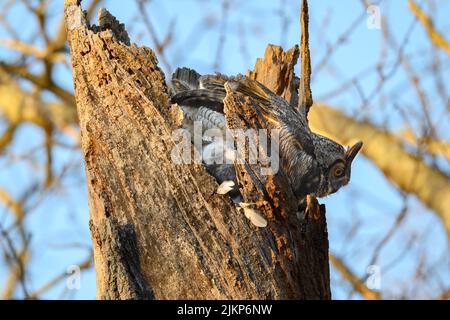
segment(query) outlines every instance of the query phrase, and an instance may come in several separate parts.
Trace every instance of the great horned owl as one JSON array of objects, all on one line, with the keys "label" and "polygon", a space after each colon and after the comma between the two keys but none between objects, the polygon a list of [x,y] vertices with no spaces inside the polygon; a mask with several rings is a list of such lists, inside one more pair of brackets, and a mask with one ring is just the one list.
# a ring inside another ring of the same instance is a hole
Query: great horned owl
[{"label": "great horned owl", "polygon": [[[201,121],[203,129],[217,128],[222,131],[226,129],[223,100],[226,94],[225,88],[239,92],[258,101],[259,110],[274,128],[280,129],[280,138],[279,151],[281,168],[288,178],[292,188],[297,197],[302,198],[308,196],[323,197],[334,193],[349,182],[351,174],[351,165],[353,160],[362,147],[362,141],[347,148],[328,138],[313,132],[309,129],[306,114],[299,111],[282,98],[276,95],[259,83],[241,76],[236,78],[228,77],[220,74],[201,76],[193,70],[185,68],[178,68],[172,76],[172,102],[177,104],[182,108],[185,115],[184,127],[190,128],[193,121]],[[206,164],[208,169],[220,183],[225,180],[235,180],[234,166],[230,165]],[[223,141],[206,137],[204,141],[204,159],[208,157],[208,150],[216,148],[227,148]]]}]

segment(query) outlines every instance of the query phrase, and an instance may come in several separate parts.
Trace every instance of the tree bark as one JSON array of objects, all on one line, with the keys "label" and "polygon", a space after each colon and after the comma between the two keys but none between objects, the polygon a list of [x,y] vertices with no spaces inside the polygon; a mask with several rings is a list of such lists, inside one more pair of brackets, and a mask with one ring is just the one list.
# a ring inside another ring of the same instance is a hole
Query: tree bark
[{"label": "tree bark", "polygon": [[[100,16],[99,26],[89,26],[77,0],[65,0],[65,15],[72,58],[72,68],[85,163],[98,299],[271,299],[330,299],[330,295],[327,231],[323,205],[321,218],[315,220],[304,214],[305,208],[297,208],[297,202],[282,175],[255,177],[253,167],[238,166],[241,183],[248,182],[240,189],[245,199],[255,203],[268,221],[267,228],[255,228],[228,196],[215,193],[217,183],[200,164],[178,165],[171,160],[171,152],[175,146],[172,135],[177,123],[170,101],[164,75],[158,67],[155,55],[151,49],[130,44],[125,29],[115,18],[104,12]],[[276,54],[283,59],[264,59],[253,73],[269,75],[255,78],[276,92],[292,92],[294,78],[292,69],[299,54],[285,53],[279,48],[269,45],[265,56]],[[256,126],[260,119],[249,108],[253,102],[247,97],[229,90],[225,102],[228,124],[233,110],[239,117],[233,124]],[[292,95],[285,94],[284,98],[290,100]],[[280,82],[284,88],[275,88]]]}]

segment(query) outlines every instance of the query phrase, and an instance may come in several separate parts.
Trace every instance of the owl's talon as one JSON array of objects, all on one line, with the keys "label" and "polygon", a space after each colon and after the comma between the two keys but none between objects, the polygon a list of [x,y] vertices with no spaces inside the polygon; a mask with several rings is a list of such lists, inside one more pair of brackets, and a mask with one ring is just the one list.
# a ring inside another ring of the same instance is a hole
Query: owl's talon
[{"label": "owl's talon", "polygon": [[308,195],[306,198],[307,207],[306,208],[305,212],[307,217],[309,217],[312,219],[316,220],[320,219],[321,215],[320,205],[319,204],[317,198],[313,197],[315,196]]}]

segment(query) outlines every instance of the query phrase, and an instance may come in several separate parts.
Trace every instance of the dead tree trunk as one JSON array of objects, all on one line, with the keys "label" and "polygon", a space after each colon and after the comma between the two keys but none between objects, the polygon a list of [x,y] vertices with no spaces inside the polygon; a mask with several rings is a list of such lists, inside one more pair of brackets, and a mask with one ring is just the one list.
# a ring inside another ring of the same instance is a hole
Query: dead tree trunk
[{"label": "dead tree trunk", "polygon": [[[151,49],[130,44],[125,28],[104,11],[99,20],[99,26],[88,26],[77,0],[65,0],[65,15],[72,58],[73,75],[87,179],[90,214],[90,228],[93,242],[98,299],[145,299],[154,297],[158,299],[330,299],[327,231],[324,212],[317,221],[304,215],[304,208],[298,211],[295,198],[281,175],[259,179],[252,175],[251,168],[244,166],[238,168],[243,179],[249,183],[241,190],[246,198],[253,199],[268,221],[268,227],[259,229],[252,225],[235,206],[229,196],[216,194],[217,182],[199,164],[179,165],[172,162],[171,154],[174,144],[171,135],[176,126],[176,117],[170,102],[164,76]],[[280,47],[268,46],[264,60],[258,61],[254,70],[247,75],[257,80],[292,103],[296,103],[293,67],[298,57],[298,47],[284,53]],[[225,100],[225,110],[236,111],[247,124],[258,123],[258,115],[252,114],[246,97],[229,91]]]}]

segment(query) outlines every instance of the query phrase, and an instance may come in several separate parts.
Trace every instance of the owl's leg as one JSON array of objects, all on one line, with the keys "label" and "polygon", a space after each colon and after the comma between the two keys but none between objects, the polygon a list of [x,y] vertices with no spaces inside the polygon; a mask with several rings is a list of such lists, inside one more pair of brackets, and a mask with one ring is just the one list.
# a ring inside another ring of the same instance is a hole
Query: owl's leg
[{"label": "owl's leg", "polygon": [[306,205],[307,203],[305,214],[306,212],[306,216],[311,218],[312,219],[317,220],[321,217],[321,213],[320,206],[318,202],[317,198],[311,195],[307,195],[306,200]]}]

